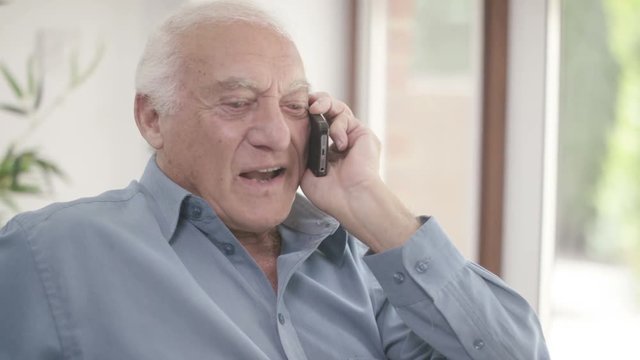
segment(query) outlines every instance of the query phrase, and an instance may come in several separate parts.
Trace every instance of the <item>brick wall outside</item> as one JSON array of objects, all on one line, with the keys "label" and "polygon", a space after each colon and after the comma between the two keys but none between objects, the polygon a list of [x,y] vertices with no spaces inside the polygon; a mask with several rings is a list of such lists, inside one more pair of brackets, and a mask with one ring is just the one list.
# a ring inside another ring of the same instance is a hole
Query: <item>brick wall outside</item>
[{"label": "brick wall outside", "polygon": [[[404,202],[417,214],[426,214],[435,216],[466,257],[476,259],[477,229],[477,189],[479,180],[478,167],[479,112],[476,108],[478,93],[476,85],[477,74],[472,73],[451,75],[418,73],[413,67],[415,52],[416,20],[415,12],[416,0],[396,0],[388,2],[388,19],[387,118],[385,153],[386,161],[385,177],[387,182]],[[447,41],[447,34],[442,34],[442,41]]]}]

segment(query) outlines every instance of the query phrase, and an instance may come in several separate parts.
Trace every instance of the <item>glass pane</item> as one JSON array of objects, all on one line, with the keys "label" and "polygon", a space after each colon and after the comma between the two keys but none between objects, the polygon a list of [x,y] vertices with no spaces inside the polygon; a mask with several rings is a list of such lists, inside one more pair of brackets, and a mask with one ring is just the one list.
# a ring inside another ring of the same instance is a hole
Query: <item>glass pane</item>
[{"label": "glass pane", "polygon": [[481,31],[479,2],[474,0],[399,0],[388,2],[388,74],[385,158],[385,176],[387,183],[415,213],[434,215],[445,227],[465,256],[476,259],[477,192],[479,160],[479,77]]},{"label": "glass pane", "polygon": [[548,337],[554,359],[582,359],[629,358],[638,353],[635,344],[640,333],[640,28],[640,0],[562,0],[562,14],[559,116],[558,191],[556,257],[552,280],[552,315]]}]

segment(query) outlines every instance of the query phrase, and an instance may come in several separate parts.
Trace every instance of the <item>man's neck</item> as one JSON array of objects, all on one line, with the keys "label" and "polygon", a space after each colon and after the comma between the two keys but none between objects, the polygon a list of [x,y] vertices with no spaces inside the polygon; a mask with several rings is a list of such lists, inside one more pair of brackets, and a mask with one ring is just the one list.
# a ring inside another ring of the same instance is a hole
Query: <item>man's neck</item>
[{"label": "man's neck", "polygon": [[277,291],[277,258],[280,254],[281,248],[281,237],[276,227],[270,231],[260,234],[232,231],[235,236],[251,256],[256,263],[265,274],[275,291]]}]

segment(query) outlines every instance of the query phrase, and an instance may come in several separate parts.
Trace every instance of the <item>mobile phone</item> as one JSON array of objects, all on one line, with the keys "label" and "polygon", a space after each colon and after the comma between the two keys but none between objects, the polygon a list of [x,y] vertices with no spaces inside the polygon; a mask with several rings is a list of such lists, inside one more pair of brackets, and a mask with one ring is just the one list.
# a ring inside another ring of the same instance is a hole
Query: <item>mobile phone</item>
[{"label": "mobile phone", "polygon": [[309,146],[307,166],[314,174],[317,177],[321,177],[327,175],[328,168],[327,155],[328,155],[329,125],[323,114],[310,114],[310,131]]}]

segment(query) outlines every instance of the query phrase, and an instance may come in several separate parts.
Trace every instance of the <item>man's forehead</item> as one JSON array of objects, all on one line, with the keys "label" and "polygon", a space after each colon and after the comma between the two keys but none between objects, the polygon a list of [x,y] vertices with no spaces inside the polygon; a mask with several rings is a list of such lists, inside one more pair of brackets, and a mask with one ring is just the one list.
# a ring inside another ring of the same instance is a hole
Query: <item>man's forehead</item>
[{"label": "man's forehead", "polygon": [[[249,21],[239,20],[235,21],[216,23],[202,23],[178,35],[179,39],[179,46],[184,49],[197,55],[208,48],[217,47],[221,47],[227,52],[232,48],[236,48],[243,51],[250,50],[255,50],[262,47],[282,51],[284,48],[288,52],[293,50],[297,55],[297,47],[291,38],[276,29],[265,24]],[[202,46],[207,43],[207,47]]]}]

